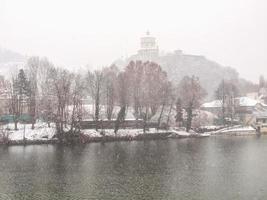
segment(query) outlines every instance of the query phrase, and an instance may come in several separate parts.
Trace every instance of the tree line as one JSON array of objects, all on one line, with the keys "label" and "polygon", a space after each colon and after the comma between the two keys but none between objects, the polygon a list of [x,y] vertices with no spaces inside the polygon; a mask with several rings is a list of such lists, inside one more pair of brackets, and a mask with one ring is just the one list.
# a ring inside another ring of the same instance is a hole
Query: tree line
[{"label": "tree line", "polygon": [[[50,126],[51,123],[55,123],[59,139],[67,133],[80,133],[80,128],[79,124],[84,118],[85,112],[85,100],[89,100],[94,109],[89,112],[94,122],[98,122],[102,119],[100,115],[101,110],[105,109],[105,119],[116,121],[114,131],[116,134],[125,118],[127,112],[131,110],[136,120],[142,119],[144,122],[143,130],[146,131],[146,124],[150,121],[152,117],[159,113],[157,123],[159,128],[163,127],[162,120],[163,113],[168,113],[168,119],[173,109],[176,113],[176,123],[180,126],[185,126],[187,131],[191,130],[191,125],[195,109],[199,108],[202,101],[206,94],[205,90],[201,86],[198,78],[194,76],[190,77],[186,76],[177,84],[172,83],[168,78],[166,72],[162,70],[161,66],[153,62],[131,61],[125,68],[121,70],[114,65],[93,71],[88,70],[86,73],[75,73],[63,68],[54,66],[47,58],[31,57],[28,60],[24,68],[13,74],[11,80],[5,82],[5,91],[8,95],[9,100],[8,107],[9,113],[13,118],[15,129],[18,129],[17,124],[25,119],[21,118],[26,112],[30,117],[30,122],[34,130],[37,119],[42,119]],[[95,127],[98,129],[99,125]]]}]

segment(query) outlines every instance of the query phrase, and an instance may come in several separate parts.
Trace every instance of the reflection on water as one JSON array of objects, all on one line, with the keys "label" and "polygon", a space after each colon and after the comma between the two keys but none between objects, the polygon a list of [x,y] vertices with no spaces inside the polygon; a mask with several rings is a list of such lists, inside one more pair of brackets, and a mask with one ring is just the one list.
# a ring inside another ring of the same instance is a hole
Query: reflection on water
[{"label": "reflection on water", "polygon": [[0,147],[0,199],[25,200],[36,199],[55,200],[118,199],[206,199],[267,199],[267,137],[256,138],[252,137],[212,137],[200,139],[187,139],[152,141],[102,143],[95,143],[75,147],[46,145]]}]

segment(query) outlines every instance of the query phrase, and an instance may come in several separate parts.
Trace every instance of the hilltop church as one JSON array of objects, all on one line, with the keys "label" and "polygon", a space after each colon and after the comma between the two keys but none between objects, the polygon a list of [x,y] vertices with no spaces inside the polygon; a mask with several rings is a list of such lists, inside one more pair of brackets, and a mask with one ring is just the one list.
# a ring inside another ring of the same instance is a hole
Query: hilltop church
[{"label": "hilltop church", "polygon": [[112,63],[123,69],[131,61],[141,60],[142,61],[152,61],[157,63],[161,66],[163,70],[167,72],[169,78],[173,83],[178,84],[181,79],[185,76],[190,76],[194,75],[199,77],[202,86],[205,88],[209,95],[209,99],[214,99],[213,96],[215,90],[217,89],[218,85],[222,79],[229,80],[238,79],[238,74],[235,69],[229,67],[225,67],[215,62],[208,59],[201,55],[192,55],[183,53],[182,50],[177,50],[172,52],[164,53],[160,53],[156,38],[148,31],[147,31],[144,36],[140,38],[140,48],[136,54],[130,56],[125,59],[119,59]]},{"label": "hilltop church", "polygon": [[135,55],[135,59],[137,60],[152,61],[156,60],[159,56],[159,49],[156,42],[156,38],[152,36],[151,36],[149,31],[147,31],[145,36],[143,37],[141,37],[141,43],[140,48],[137,55]]}]

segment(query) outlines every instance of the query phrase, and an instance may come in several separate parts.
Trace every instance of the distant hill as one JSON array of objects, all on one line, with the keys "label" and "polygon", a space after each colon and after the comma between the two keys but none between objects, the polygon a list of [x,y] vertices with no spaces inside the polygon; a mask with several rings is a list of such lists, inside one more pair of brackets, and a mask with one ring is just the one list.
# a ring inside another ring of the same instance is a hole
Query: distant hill
[{"label": "distant hill", "polygon": [[[231,80],[233,79],[239,82],[239,80],[242,81],[242,93],[246,93],[245,86],[253,84],[243,79],[239,79],[238,72],[234,69],[230,67],[225,67],[215,62],[208,59],[203,56],[191,55],[183,54],[181,50],[159,56],[153,59],[153,61],[158,63],[167,73],[169,78],[174,84],[178,84],[181,79],[186,75],[190,76],[194,75],[199,77],[201,84],[206,90],[208,93],[207,99],[212,99],[214,96],[214,92],[217,88],[222,79]],[[137,60],[141,57],[137,54],[130,57],[122,63],[122,60],[118,60],[114,63],[120,67],[124,67],[129,61],[133,60]]]},{"label": "distant hill", "polygon": [[5,49],[0,48],[0,63],[4,63],[17,62],[24,62],[26,59],[26,57],[18,53]]},{"label": "distant hill", "polygon": [[0,74],[3,75],[10,75],[10,73],[18,68],[22,67],[25,64],[26,60],[26,56],[24,56],[18,53],[14,52],[10,50],[0,48]]}]

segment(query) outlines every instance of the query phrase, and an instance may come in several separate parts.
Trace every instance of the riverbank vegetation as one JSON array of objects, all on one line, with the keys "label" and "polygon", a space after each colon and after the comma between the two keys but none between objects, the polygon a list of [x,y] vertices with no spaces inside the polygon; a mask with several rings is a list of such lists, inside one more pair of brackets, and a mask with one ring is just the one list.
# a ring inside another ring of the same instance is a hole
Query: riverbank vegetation
[{"label": "riverbank vegetation", "polygon": [[[91,71],[72,72],[68,70],[55,66],[45,58],[31,57],[24,68],[12,73],[11,79],[2,77],[1,84],[1,116],[2,130],[13,130],[12,134],[7,132],[1,137],[8,140],[9,136],[17,132],[18,136],[22,125],[25,124],[27,132],[30,124],[30,130],[40,130],[40,123],[44,124],[48,130],[54,130],[53,138],[55,138],[61,142],[78,138],[83,134],[83,125],[85,121],[92,121],[95,123],[94,130],[102,134],[108,131],[101,125],[104,120],[114,121],[114,125],[112,129],[114,136],[118,135],[120,129],[135,129],[138,127],[124,127],[123,124],[126,119],[138,121],[142,120],[142,127],[137,132],[142,130],[142,134],[152,132],[148,128],[154,128],[154,134],[163,131],[167,132],[172,127],[185,127],[187,132],[196,127],[199,122],[194,122],[194,119],[198,119],[197,112],[206,94],[205,90],[201,86],[198,77],[193,76],[191,77],[186,76],[181,80],[179,84],[175,84],[170,81],[165,71],[157,64],[153,62],[131,61],[124,69],[120,69],[114,65],[99,70]],[[153,127],[150,125],[153,121]]]}]

